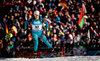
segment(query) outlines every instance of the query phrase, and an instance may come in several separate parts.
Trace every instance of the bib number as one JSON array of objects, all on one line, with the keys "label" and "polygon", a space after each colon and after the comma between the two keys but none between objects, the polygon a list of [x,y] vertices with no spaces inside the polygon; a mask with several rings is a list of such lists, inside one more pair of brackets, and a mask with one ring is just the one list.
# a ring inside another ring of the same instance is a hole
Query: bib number
[{"label": "bib number", "polygon": [[32,25],[32,30],[42,30],[42,25]]}]

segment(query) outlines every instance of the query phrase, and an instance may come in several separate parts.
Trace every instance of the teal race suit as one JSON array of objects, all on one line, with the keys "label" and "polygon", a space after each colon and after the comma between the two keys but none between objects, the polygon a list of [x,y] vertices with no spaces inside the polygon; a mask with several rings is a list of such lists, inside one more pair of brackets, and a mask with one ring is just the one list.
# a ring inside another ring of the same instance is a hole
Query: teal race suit
[{"label": "teal race suit", "polygon": [[42,36],[43,32],[41,31],[43,31],[42,27],[42,23],[39,19],[37,20],[35,19],[32,23],[32,34],[34,42],[34,51],[37,51],[38,49],[38,36],[41,40],[42,39],[43,42],[50,48],[52,48],[51,44],[49,43],[46,37],[47,36]]}]

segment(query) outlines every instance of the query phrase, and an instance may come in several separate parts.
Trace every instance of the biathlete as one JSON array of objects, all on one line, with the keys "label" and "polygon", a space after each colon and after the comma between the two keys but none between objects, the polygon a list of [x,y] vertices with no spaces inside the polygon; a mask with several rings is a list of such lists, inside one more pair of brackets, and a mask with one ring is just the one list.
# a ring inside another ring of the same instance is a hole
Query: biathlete
[{"label": "biathlete", "polygon": [[32,23],[32,34],[34,42],[34,52],[37,52],[38,48],[38,38],[42,39],[43,42],[51,49],[52,49],[52,46],[48,41],[45,35],[43,35],[42,22],[39,18],[39,11],[34,11],[34,16],[35,18]]}]

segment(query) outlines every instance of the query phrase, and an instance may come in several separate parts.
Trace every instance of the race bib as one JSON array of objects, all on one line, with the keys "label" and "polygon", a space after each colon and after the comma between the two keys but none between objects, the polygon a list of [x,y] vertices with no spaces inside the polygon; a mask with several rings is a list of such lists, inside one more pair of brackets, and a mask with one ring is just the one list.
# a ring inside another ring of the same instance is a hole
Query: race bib
[{"label": "race bib", "polygon": [[32,30],[39,31],[37,30],[42,30],[42,25],[32,25]]}]

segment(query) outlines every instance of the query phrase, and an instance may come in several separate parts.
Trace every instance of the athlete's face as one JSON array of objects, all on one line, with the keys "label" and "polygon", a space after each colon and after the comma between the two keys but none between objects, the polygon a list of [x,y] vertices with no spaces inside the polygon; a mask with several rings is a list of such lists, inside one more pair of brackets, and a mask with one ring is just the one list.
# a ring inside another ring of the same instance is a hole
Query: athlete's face
[{"label": "athlete's face", "polygon": [[38,20],[39,19],[39,15],[37,14],[34,15],[36,20]]}]

